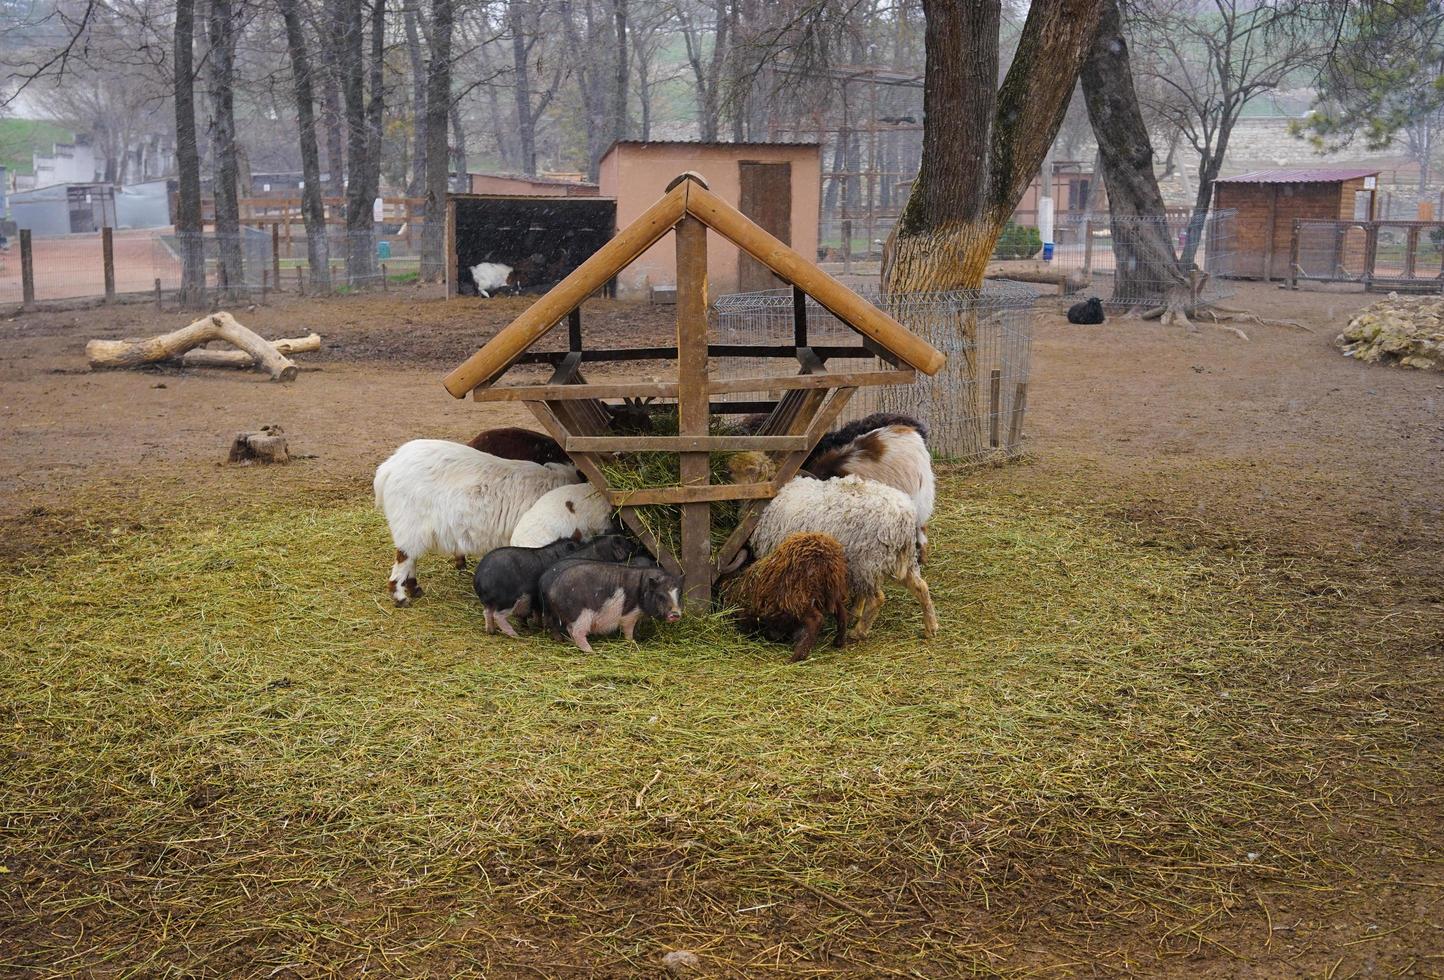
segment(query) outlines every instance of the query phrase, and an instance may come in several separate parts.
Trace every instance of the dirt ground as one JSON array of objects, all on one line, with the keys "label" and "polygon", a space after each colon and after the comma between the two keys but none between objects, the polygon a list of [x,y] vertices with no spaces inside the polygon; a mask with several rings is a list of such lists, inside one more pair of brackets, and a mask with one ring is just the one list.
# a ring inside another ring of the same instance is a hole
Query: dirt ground
[{"label": "dirt ground", "polygon": [[[1221,550],[1263,550],[1278,561],[1303,560],[1320,577],[1378,576],[1389,581],[1396,605],[1380,616],[1414,616],[1425,625],[1400,659],[1444,655],[1444,375],[1357,364],[1338,355],[1331,343],[1352,312],[1372,299],[1359,292],[1294,291],[1245,283],[1228,305],[1301,323],[1302,329],[1242,323],[1248,342],[1211,327],[1191,336],[1125,317],[1098,327],[1068,326],[1053,299],[1038,308],[1025,433],[1029,458],[1018,465],[975,471],[967,482],[1101,512],[1135,524],[1144,537]],[[433,290],[409,289],[384,296],[297,300],[235,311],[240,320],[268,337],[321,333],[323,352],[297,357],[304,371],[294,385],[276,386],[250,373],[169,370],[90,373],[82,353],[87,338],[148,335],[185,324],[188,315],[140,306],[24,315],[0,321],[0,549],[11,569],[35,565],[76,538],[158,520],[156,497],[323,501],[363,493],[375,466],[401,442],[416,437],[467,438],[489,425],[530,423],[523,410],[452,399],[440,378],[527,305],[526,298],[440,300]],[[1298,932],[1284,931],[1246,967],[1228,958],[1179,965],[1188,972],[1222,976],[1331,975],[1366,925],[1370,950],[1413,955],[1417,975],[1442,975],[1444,943],[1444,838],[1437,786],[1430,805],[1398,818],[1418,844],[1417,868],[1371,867],[1360,852],[1360,883],[1345,899],[1299,894],[1271,911],[1272,921],[1309,924]],[[671,309],[594,300],[585,310],[587,334],[611,345],[664,342],[672,333]],[[231,468],[220,465],[234,432],[281,424],[300,460],[286,468]],[[1419,738],[1438,751],[1438,725]]]}]

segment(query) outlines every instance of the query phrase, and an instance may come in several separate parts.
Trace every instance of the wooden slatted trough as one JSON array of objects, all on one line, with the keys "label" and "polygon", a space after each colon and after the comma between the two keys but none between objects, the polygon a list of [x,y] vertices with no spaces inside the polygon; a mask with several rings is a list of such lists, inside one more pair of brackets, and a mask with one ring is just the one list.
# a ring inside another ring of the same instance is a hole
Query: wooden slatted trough
[{"label": "wooden slatted trough", "polygon": [[[918,371],[933,375],[944,365],[945,355],[765,231],[711,191],[700,176],[690,172],[677,177],[654,204],[445,378],[445,387],[457,399],[470,393],[477,401],[521,401],[563,447],[589,481],[606,495],[627,525],[668,569],[683,576],[689,608],[707,608],[718,569],[729,567],[751,533],[765,503],[793,476],[860,386],[912,384]],[[677,233],[677,343],[669,347],[587,350],[583,343],[580,304],[670,231]],[[707,232],[720,234],[793,286],[794,336],[792,345],[710,345],[707,334]],[[599,455],[641,451],[677,452],[680,456],[680,484],[637,491],[610,488]],[[606,433],[609,416],[601,401],[610,398],[658,398],[676,401],[678,436],[631,436]],[[677,360],[677,381],[590,384],[580,370],[586,361]],[[709,485],[709,453],[751,450],[769,453],[776,467],[775,478],[766,482]],[[794,357],[800,366],[797,376],[711,379],[708,357]],[[805,299],[809,296],[862,336],[859,347],[812,348],[808,343]],[[670,554],[637,518],[637,506],[676,503],[681,509],[680,555]],[[709,435],[710,415],[748,413],[766,409],[768,417],[757,435]],[[713,556],[710,537],[712,501],[744,500],[737,527]],[[551,363],[555,371],[545,384],[497,385],[516,363]],[[825,368],[828,357],[879,357],[888,369],[834,374]],[[569,349],[564,352],[532,352],[528,349],[565,319],[569,325]],[[711,396],[736,392],[781,393],[774,402],[712,402]]]}]

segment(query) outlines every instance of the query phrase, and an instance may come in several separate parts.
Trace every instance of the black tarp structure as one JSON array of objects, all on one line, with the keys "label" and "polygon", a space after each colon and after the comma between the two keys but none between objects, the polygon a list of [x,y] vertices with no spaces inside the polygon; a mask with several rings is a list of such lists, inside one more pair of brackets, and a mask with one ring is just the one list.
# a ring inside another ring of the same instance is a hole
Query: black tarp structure
[{"label": "black tarp structure", "polygon": [[449,250],[451,293],[465,295],[477,292],[470,268],[481,262],[502,263],[512,267],[514,291],[537,294],[547,291],[614,236],[616,228],[616,203],[614,199],[455,194],[448,197],[451,214]]}]

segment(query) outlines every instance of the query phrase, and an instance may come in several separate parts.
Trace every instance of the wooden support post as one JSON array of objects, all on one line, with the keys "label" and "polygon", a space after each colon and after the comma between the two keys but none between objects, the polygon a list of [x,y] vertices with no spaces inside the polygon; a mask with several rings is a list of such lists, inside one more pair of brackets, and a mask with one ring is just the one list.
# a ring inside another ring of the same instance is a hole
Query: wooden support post
[{"label": "wooden support post", "polygon": [[794,346],[799,349],[809,347],[806,303],[807,299],[806,293],[799,287],[793,285],[793,311],[794,333]]},{"label": "wooden support post", "polygon": [[154,288],[156,308],[158,312],[162,310],[163,306],[162,301],[162,287],[160,278],[155,278],[154,283]]},{"label": "wooden support post", "polygon": [[446,295],[448,299],[456,297],[459,273],[455,244],[455,217],[456,203],[455,199],[449,199],[446,203],[444,223],[445,259],[444,267],[445,273]]},{"label": "wooden support post", "polygon": [[842,246],[844,269],[844,274],[851,274],[851,262],[852,256],[851,252],[852,224],[850,219],[844,219],[841,223]]},{"label": "wooden support post", "polygon": [[271,226],[272,270],[272,277],[278,288],[281,282],[280,252],[279,248],[280,238],[280,224],[274,221]]},{"label": "wooden support post", "polygon": [[580,306],[573,308],[568,314],[568,326],[569,350],[573,352],[583,352],[582,320]]},{"label": "wooden support post", "polygon": [[1288,280],[1288,288],[1296,291],[1300,257],[1300,221],[1296,217],[1292,223]]},{"label": "wooden support post", "polygon": [[303,270],[298,266],[296,267],[297,289],[298,296],[305,296],[305,287]]},{"label": "wooden support post", "polygon": [[993,369],[990,375],[990,402],[989,419],[990,447],[996,448],[999,444],[1000,416],[1001,370]]},{"label": "wooden support post", "polygon": [[[286,210],[286,220],[284,226],[285,230],[286,252],[286,257],[289,259],[294,258],[293,229],[293,224],[289,209]],[[278,289],[281,280],[278,273],[277,278]]]},{"label": "wooden support post", "polygon": [[380,267],[381,273],[381,286],[383,293],[388,291],[388,278],[387,264],[382,262]]},{"label": "wooden support post", "polygon": [[1370,220],[1365,226],[1366,232],[1365,245],[1364,268],[1362,277],[1366,292],[1372,291],[1377,252],[1378,230],[1378,224]]},{"label": "wooden support post", "polygon": [[34,264],[33,257],[32,234],[30,229],[19,229],[21,267],[22,291],[22,307],[30,310],[35,304]]},{"label": "wooden support post", "polygon": [[1418,225],[1412,225],[1408,227],[1404,269],[1403,274],[1407,279],[1415,276],[1420,229]]},{"label": "wooden support post", "polygon": [[104,293],[105,302],[109,303],[114,301],[116,293],[113,240],[113,228],[106,226],[101,229]]},{"label": "wooden support post", "polygon": [[262,269],[261,296],[261,303],[265,304],[267,299],[269,284],[270,270]]},{"label": "wooden support post", "polygon": [[1278,184],[1271,185],[1272,189],[1269,204],[1267,234],[1264,257],[1263,272],[1263,281],[1269,283],[1272,279],[1272,266],[1274,254],[1274,242],[1276,235],[1276,225],[1278,202]]},{"label": "wooden support post", "polygon": [[1021,434],[1021,430],[1026,404],[1026,382],[1019,382],[1016,387],[1007,438],[1006,451],[1009,456],[1014,455]]},{"label": "wooden support post", "polygon": [[1085,239],[1084,248],[1083,274],[1090,277],[1092,272],[1094,225],[1093,220],[1090,218],[1085,221],[1084,230]]},{"label": "wooden support post", "polygon": [[[708,432],[707,297],[707,230],[700,220],[687,214],[676,226],[678,383],[678,431],[681,436],[706,436]],[[681,504],[681,555],[687,611],[702,614],[710,610],[711,580],[710,503],[700,502]],[[709,454],[705,452],[680,453],[680,482],[683,487],[705,487],[709,482]]]}]

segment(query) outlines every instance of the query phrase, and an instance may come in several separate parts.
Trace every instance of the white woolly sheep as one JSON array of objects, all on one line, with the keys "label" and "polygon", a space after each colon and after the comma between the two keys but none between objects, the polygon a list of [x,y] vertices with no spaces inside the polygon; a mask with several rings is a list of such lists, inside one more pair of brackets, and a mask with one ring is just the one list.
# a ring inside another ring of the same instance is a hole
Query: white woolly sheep
[{"label": "white woolly sheep", "polygon": [[577,482],[581,474],[569,464],[505,460],[450,441],[423,439],[407,442],[378,467],[373,484],[377,508],[384,512],[397,550],[387,589],[399,606],[422,594],[415,575],[417,558],[432,551],[452,555],[463,569],[467,555],[480,555],[507,544],[519,520],[539,498],[552,489]]},{"label": "white woolly sheep", "polygon": [[882,584],[885,579],[897,580],[910,590],[922,607],[926,636],[936,635],[938,624],[930,593],[919,569],[917,512],[909,497],[897,489],[853,475],[832,480],[796,479],[787,483],[765,509],[750,539],[758,558],[773,552],[793,532],[815,532],[833,536],[842,546],[847,559],[849,592],[856,603],[851,636],[859,639],[868,633],[884,601]]},{"label": "white woolly sheep", "polygon": [[898,489],[910,497],[917,513],[918,540],[925,561],[927,552],[926,526],[934,509],[936,489],[930,454],[924,439],[925,430],[920,423],[910,424],[906,416],[880,416],[886,423],[813,453],[806,466],[807,472],[822,480],[849,475],[854,475]]},{"label": "white woolly sheep", "polygon": [[562,538],[588,539],[612,529],[612,508],[604,494],[586,482],[559,487],[546,493],[528,509],[514,529],[510,541],[510,546],[535,548],[544,546]]}]

